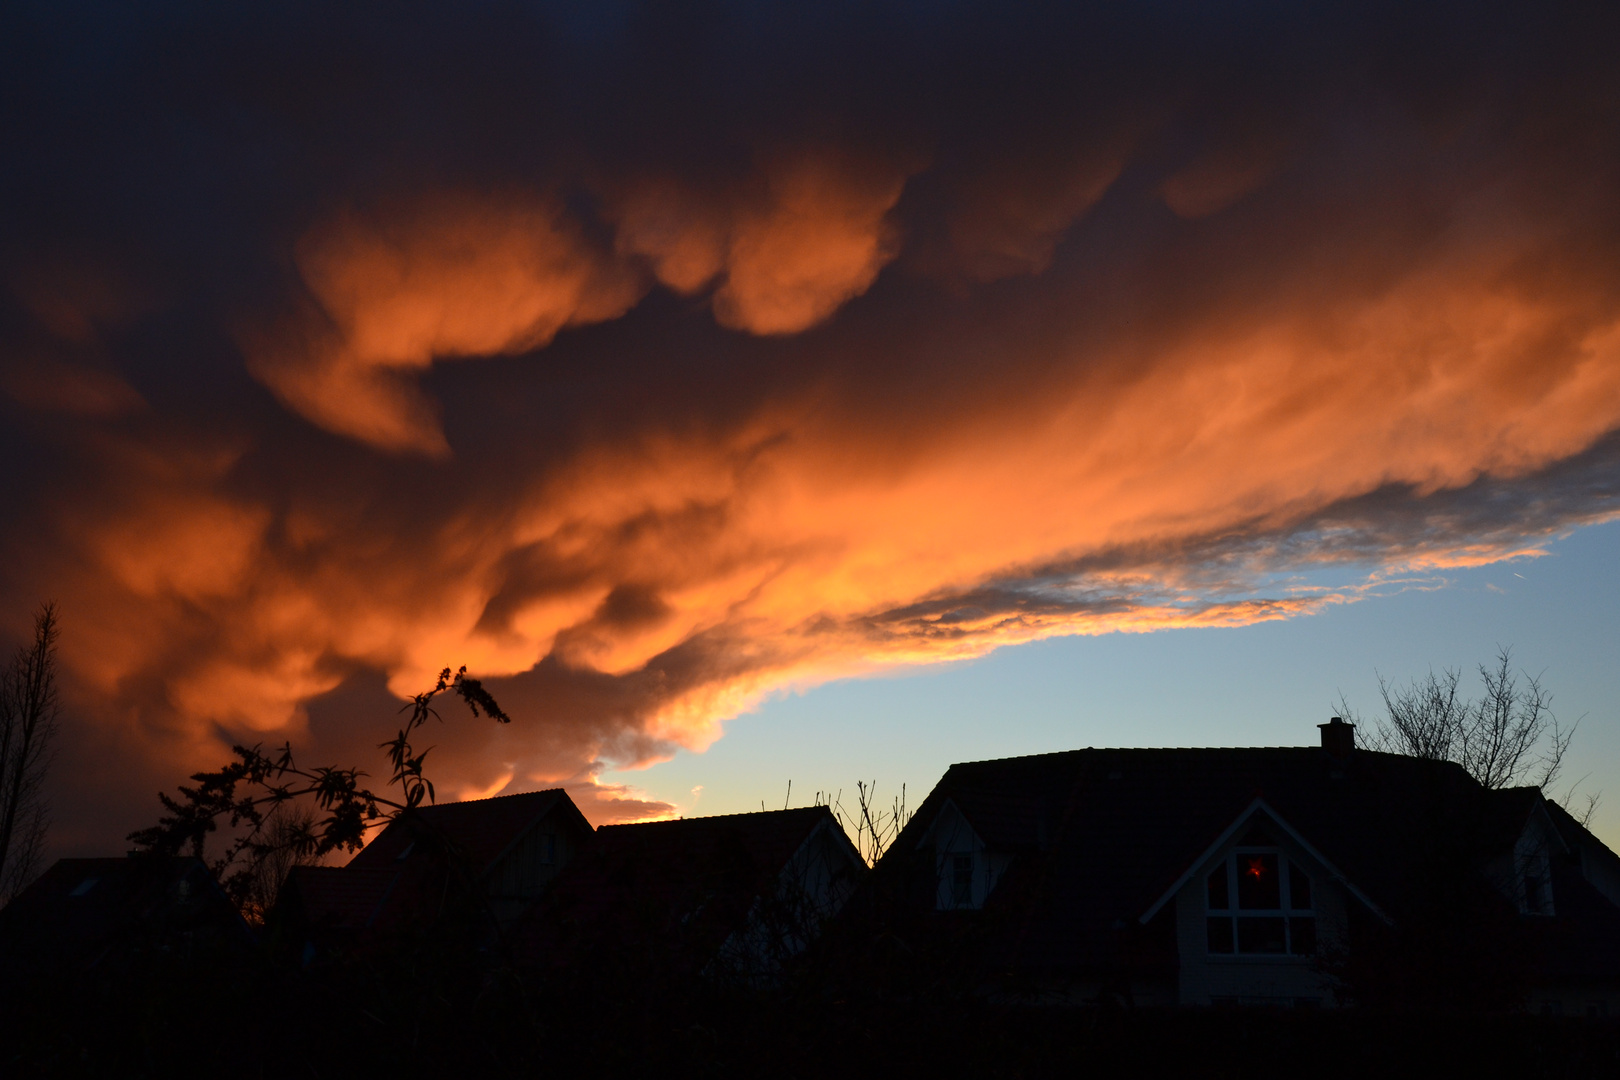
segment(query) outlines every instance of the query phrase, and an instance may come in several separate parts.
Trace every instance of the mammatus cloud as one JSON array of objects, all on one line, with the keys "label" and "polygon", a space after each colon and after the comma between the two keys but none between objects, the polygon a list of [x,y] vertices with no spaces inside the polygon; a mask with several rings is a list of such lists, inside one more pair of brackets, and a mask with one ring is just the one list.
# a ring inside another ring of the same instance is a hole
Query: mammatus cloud
[{"label": "mammatus cloud", "polygon": [[899,199],[904,175],[870,174],[825,156],[803,155],[767,166],[734,205],[702,206],[701,198],[650,183],[635,187],[618,208],[621,224],[613,249],[593,244],[557,199],[512,192],[503,197],[433,196],[410,208],[390,208],[363,222],[352,210],[314,227],[297,245],[297,268],[313,302],[278,328],[244,333],[249,368],[290,407],[320,426],[383,449],[446,457],[450,452],[435,408],[410,377],[438,360],[530,352],[546,347],[562,328],[617,319],[639,300],[654,279],[680,293],[692,293],[721,278],[711,300],[719,324],[759,335],[792,334],[809,328],[867,289],[896,252],[895,230],[885,217]]},{"label": "mammatus cloud", "polygon": [[[872,14],[821,14],[794,28],[728,11],[716,26],[501,10],[380,28],[362,64],[290,15],[226,16],[203,11],[110,45],[129,61],[81,87],[108,115],[74,128],[68,99],[7,116],[35,167],[9,181],[0,364],[14,458],[0,543],[6,608],[19,620],[38,595],[59,600],[73,693],[98,735],[74,753],[81,785],[104,782],[110,753],[129,764],[97,814],[144,815],[151,789],[214,759],[231,738],[282,740],[365,761],[396,699],[460,662],[492,680],[514,725],[447,724],[438,763],[460,796],[565,783],[599,820],[666,810],[597,780],[601,770],[705,746],[765,694],[885,667],[957,659],[1040,638],[1291,618],[1451,567],[1520,556],[1555,535],[1620,511],[1620,212],[1614,81],[1602,49],[1614,29],[1549,13],[1533,35],[1508,14],[1405,27],[1397,13],[1301,13],[1291,28],[1083,11],[1048,24],[966,9],[896,32]],[[47,88],[73,71],[82,43],[41,15],[19,80]],[[191,27],[211,48],[143,82],[164,38]],[[1362,585],[1307,589],[1299,577],[1327,568]]]},{"label": "mammatus cloud", "polygon": [[635,274],[595,251],[555,200],[517,196],[500,199],[437,196],[409,208],[383,210],[367,222],[351,211],[317,225],[297,244],[296,265],[314,303],[281,328],[248,334],[245,346],[250,368],[290,407],[321,426],[384,450],[449,455],[434,406],[416,387],[410,376],[439,360],[531,350],[546,346],[563,327],[598,322],[623,315],[645,289]]}]

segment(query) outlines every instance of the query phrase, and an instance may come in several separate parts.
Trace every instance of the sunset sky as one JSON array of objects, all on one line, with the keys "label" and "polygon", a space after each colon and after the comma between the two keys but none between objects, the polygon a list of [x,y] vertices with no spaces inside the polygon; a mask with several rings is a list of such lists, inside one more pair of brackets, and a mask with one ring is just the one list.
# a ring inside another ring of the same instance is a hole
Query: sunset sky
[{"label": "sunset sky", "polygon": [[54,776],[58,854],[115,851],[158,811],[154,792],[222,759],[233,741],[293,742],[303,761],[374,765],[399,701],[450,664],[484,677],[515,721],[507,728],[453,713],[432,735],[441,798],[567,786],[592,821],[745,809],[872,779],[922,796],[951,761],[1096,745],[1286,745],[1312,742],[1339,695],[1375,714],[1378,682],[1475,664],[1507,645],[1580,727],[1566,780],[1609,793],[1595,827],[1620,835],[1620,13],[1597,5],[824,3],[93,4],[51,0],[0,13],[0,414],[0,632],[18,638],[41,599],[59,604],[68,713]]}]

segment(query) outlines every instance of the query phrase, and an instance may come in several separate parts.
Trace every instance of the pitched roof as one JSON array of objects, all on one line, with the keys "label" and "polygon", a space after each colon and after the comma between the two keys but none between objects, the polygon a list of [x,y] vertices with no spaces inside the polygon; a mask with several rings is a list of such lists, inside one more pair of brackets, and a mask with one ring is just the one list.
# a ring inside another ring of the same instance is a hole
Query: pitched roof
[{"label": "pitched roof", "polygon": [[302,867],[294,869],[284,896],[287,913],[312,932],[385,933],[433,916],[444,899],[445,856],[464,858],[477,875],[489,874],[532,827],[556,813],[586,835],[591,827],[561,788],[478,800],[428,805],[396,818],[344,867]]},{"label": "pitched roof", "polygon": [[1613,976],[1620,968],[1620,858],[1559,804],[1547,800],[1543,806],[1569,852],[1567,858],[1552,860],[1552,895],[1556,918],[1535,921],[1547,978],[1575,982]]},{"label": "pitched roof", "polygon": [[836,822],[827,806],[810,807],[602,826],[596,832],[598,852],[633,851],[639,854],[656,853],[660,858],[685,862],[698,861],[740,847],[755,866],[773,873],[780,870],[819,824]]},{"label": "pitched roof", "polygon": [[116,952],[182,935],[193,942],[201,935],[229,944],[245,944],[253,939],[251,930],[202,862],[194,857],[131,856],[127,857],[60,859],[0,912],[0,952],[16,963],[47,962],[57,966],[94,966]]},{"label": "pitched roof", "polygon": [[528,955],[562,962],[581,959],[583,954],[636,954],[648,962],[698,970],[742,922],[756,899],[774,890],[783,870],[818,828],[830,828],[843,834],[825,806],[608,826],[597,829],[594,841],[560,877],[551,897],[523,932],[521,946]]},{"label": "pitched roof", "polygon": [[1442,834],[1454,842],[1461,833],[1476,833],[1483,789],[1456,765],[1365,751],[1340,760],[1317,748],[1262,748],[1092,749],[952,765],[891,849],[902,861],[912,858],[941,806],[951,800],[990,847],[1043,854],[1016,861],[986,903],[986,925],[1000,925],[998,947],[1004,962],[1017,966],[1092,966],[1108,962],[1110,942],[1145,912],[1259,796],[1333,862],[1347,878],[1384,907],[1399,907],[1405,884]]},{"label": "pitched roof", "polygon": [[411,845],[429,836],[449,844],[482,872],[487,872],[529,828],[560,806],[585,829],[591,828],[562,789],[545,790],[462,802],[425,805],[394,819],[379,835],[349,862],[348,867],[359,869],[382,869],[392,866]]}]

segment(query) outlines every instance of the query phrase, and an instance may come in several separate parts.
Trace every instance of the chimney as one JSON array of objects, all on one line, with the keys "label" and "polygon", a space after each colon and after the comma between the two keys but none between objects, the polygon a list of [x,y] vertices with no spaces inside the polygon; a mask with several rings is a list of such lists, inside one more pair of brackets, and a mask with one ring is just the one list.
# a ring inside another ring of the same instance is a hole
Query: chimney
[{"label": "chimney", "polygon": [[1347,723],[1340,717],[1334,716],[1329,723],[1317,725],[1321,733],[1321,747],[1335,758],[1343,760],[1351,756],[1354,748],[1354,739],[1355,725]]}]

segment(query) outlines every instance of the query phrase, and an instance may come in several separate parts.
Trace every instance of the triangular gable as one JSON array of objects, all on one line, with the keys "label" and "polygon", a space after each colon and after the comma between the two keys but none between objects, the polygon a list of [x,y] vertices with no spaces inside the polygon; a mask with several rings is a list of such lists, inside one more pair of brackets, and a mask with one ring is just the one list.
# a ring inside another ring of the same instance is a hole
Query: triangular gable
[{"label": "triangular gable", "polygon": [[1233,843],[1240,832],[1256,814],[1262,813],[1325,870],[1329,876],[1387,924],[1392,922],[1388,915],[1361,890],[1355,885],[1329,860],[1261,798],[1257,797],[1238,816],[1185,870],[1175,881],[1138,919],[1145,926],[1192,879],[1194,875],[1218,853]]},{"label": "triangular gable", "polygon": [[[858,872],[864,872],[868,867],[846,831],[829,815],[827,819],[817,822],[785,864],[783,870],[792,865],[811,844],[822,831],[829,830],[836,834],[835,846],[839,848]],[[836,840],[842,840],[841,845]]]},{"label": "triangular gable", "polygon": [[1539,789],[1534,789],[1529,810],[1520,824],[1514,836],[1515,847],[1533,822],[1538,821],[1543,825],[1543,834],[1549,837],[1559,854],[1567,855],[1572,852],[1547,807],[1547,801]]},{"label": "triangular gable", "polygon": [[587,836],[595,831],[564,789],[551,789],[556,797],[538,811],[528,823],[519,830],[509,843],[491,858],[488,864],[481,869],[481,873],[488,875],[509,855],[518,848],[519,844],[545,820],[564,807],[563,816],[574,819],[576,826]]},{"label": "triangular gable", "polygon": [[948,797],[944,801],[924,832],[917,846],[918,851],[929,846],[934,842],[936,831],[949,812],[954,814],[967,829],[973,842],[973,846],[985,847],[985,842],[971,820],[954,799]]}]

